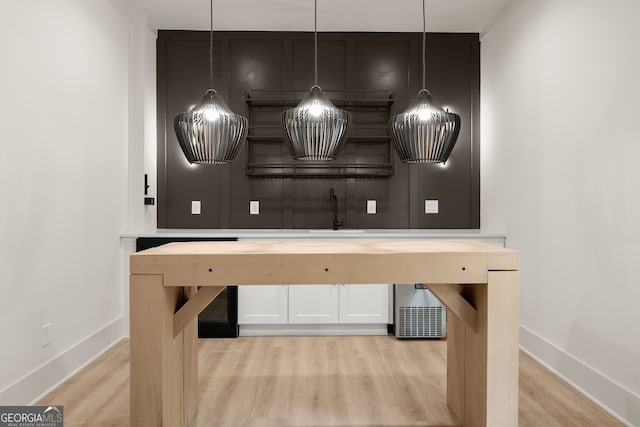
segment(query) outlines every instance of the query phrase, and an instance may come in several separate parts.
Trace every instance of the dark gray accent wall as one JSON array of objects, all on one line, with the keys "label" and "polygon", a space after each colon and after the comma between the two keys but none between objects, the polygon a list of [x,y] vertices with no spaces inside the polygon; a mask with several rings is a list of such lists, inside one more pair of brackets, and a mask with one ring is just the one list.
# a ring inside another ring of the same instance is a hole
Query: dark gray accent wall
[{"label": "dark gray accent wall", "polygon": [[[333,187],[338,197],[338,217],[344,220],[344,228],[437,228],[444,229],[479,228],[480,179],[479,162],[479,58],[480,46],[478,34],[429,34],[427,46],[427,87],[439,103],[460,115],[462,120],[460,136],[447,165],[406,165],[401,163],[391,148],[384,125],[388,117],[405,109],[421,87],[421,33],[319,33],[319,86],[339,97],[360,97],[352,91],[365,91],[365,97],[374,91],[392,94],[392,102],[386,107],[352,111],[360,126],[364,123],[371,129],[351,129],[349,139],[339,154],[336,164],[361,164],[389,162],[391,166],[375,177],[347,173],[322,177],[274,175],[266,178],[250,166],[257,159],[276,164],[295,164],[281,140],[255,142],[250,139],[231,166],[189,165],[179,148],[173,129],[173,116],[195,104],[208,87],[208,32],[159,31],[157,46],[158,98],[158,228],[331,228],[333,219],[328,191]],[[313,34],[285,32],[216,32],[214,46],[214,86],[234,112],[250,117],[252,125],[277,125],[280,109],[289,107],[256,108],[246,99],[249,93],[306,91],[313,83]],[[439,214],[424,214],[425,199],[439,199]],[[249,215],[249,200],[260,200],[260,215]],[[378,214],[366,214],[367,199],[377,200]],[[194,199],[201,201],[201,215],[191,215],[191,203]],[[369,140],[361,135],[376,135]]]}]

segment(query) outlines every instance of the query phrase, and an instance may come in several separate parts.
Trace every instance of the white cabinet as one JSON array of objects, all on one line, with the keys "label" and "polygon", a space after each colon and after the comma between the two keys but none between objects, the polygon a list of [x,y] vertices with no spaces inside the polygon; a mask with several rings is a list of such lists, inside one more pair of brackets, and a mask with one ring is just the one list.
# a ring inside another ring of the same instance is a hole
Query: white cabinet
[{"label": "white cabinet", "polygon": [[238,324],[284,324],[288,323],[288,286],[282,285],[268,285],[266,286],[238,286]]},{"label": "white cabinet", "polygon": [[240,327],[240,334],[244,336],[259,335],[386,335],[389,321],[389,285],[290,285],[238,286],[238,323]]},{"label": "white cabinet", "polygon": [[387,323],[389,319],[389,285],[383,284],[373,284],[369,285],[341,285],[339,288],[339,323],[353,323],[380,324]]},{"label": "white cabinet", "polygon": [[336,285],[289,285],[289,323],[294,324],[314,324],[339,323],[339,287]]}]

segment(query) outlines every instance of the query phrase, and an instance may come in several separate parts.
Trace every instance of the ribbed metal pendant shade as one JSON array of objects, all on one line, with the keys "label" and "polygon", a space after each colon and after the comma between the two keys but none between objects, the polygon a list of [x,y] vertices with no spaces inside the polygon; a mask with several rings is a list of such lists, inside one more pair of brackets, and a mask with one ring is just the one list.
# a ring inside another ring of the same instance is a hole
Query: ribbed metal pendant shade
[{"label": "ribbed metal pendant shade", "polygon": [[228,107],[221,96],[213,88],[213,0],[210,0],[209,62],[209,89],[195,106],[186,112],[180,113],[174,118],[174,129],[180,146],[185,156],[190,163],[203,164],[226,164],[233,161],[246,137],[248,129],[248,120],[244,117],[233,113]]},{"label": "ribbed metal pendant shade", "polygon": [[317,160],[321,161],[334,160],[338,151],[342,144],[349,124],[351,120],[351,114],[347,111],[336,108],[317,85],[313,85],[297,107],[282,112],[282,125],[284,134],[293,158],[297,160]]},{"label": "ribbed metal pendant shade", "polygon": [[401,160],[406,163],[439,163],[446,162],[456,142],[460,128],[460,116],[446,111],[434,102],[428,90],[422,89],[413,103],[403,112],[392,117],[389,122],[390,133],[397,152]]},{"label": "ribbed metal pendant shade", "polygon": [[314,84],[302,100],[296,107],[283,112],[281,121],[283,132],[293,158],[297,160],[320,161],[335,160],[338,151],[343,143],[352,115],[347,111],[336,108],[326,96],[318,85],[318,59],[317,36],[317,0],[314,1]]},{"label": "ribbed metal pendant shade", "polygon": [[433,100],[429,91],[425,89],[426,85],[426,1],[422,0],[422,15],[423,21],[422,44],[422,87],[416,99],[405,111],[390,118],[389,123],[389,130],[392,141],[401,160],[405,163],[443,163],[447,161],[456,142],[459,134],[461,122],[460,116],[446,111]]},{"label": "ribbed metal pendant shade", "polygon": [[233,161],[246,137],[248,128],[248,121],[245,117],[235,114],[229,109],[221,96],[213,89],[209,89],[201,99],[191,110],[177,115],[174,120],[174,129],[182,151],[190,163],[207,164],[225,164]]}]

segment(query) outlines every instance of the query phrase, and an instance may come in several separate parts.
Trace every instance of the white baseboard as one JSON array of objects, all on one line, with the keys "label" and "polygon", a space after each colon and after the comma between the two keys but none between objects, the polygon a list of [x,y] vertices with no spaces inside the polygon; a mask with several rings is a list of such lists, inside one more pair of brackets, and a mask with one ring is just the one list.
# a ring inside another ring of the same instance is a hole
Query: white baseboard
[{"label": "white baseboard", "polygon": [[123,317],[113,321],[56,357],[40,366],[0,392],[0,405],[26,405],[33,404],[88,364],[121,339],[123,335]]},{"label": "white baseboard", "polygon": [[254,325],[239,325],[239,336],[334,336],[357,335],[388,335],[387,324],[328,324],[324,325],[320,324],[258,324]]},{"label": "white baseboard", "polygon": [[520,343],[522,350],[546,367],[616,418],[626,425],[640,427],[640,397],[629,390],[613,381],[525,327],[520,325]]}]

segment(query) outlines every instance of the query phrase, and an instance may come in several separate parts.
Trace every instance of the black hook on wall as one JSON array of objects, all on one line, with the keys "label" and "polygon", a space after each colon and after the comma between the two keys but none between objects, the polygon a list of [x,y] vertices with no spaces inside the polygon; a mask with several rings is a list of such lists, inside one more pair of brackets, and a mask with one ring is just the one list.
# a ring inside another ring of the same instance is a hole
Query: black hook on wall
[{"label": "black hook on wall", "polygon": [[[148,195],[148,190],[150,186],[148,183],[148,174],[144,174],[144,196]],[[144,204],[147,205],[154,205],[156,200],[152,197],[145,197],[144,200]]]}]

